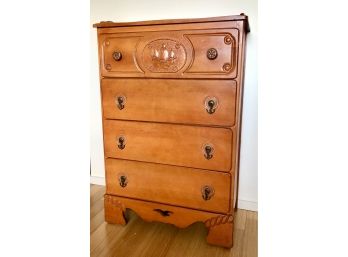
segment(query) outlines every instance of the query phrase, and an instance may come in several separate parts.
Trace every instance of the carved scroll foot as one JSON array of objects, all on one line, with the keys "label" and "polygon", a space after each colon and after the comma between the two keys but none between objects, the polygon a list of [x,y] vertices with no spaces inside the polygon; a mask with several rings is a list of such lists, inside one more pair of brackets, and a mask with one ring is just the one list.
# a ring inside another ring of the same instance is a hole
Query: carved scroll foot
[{"label": "carved scroll foot", "polygon": [[233,216],[231,215],[222,215],[211,218],[204,222],[209,231],[206,239],[209,244],[216,245],[228,248],[231,248],[233,245]]},{"label": "carved scroll foot", "polygon": [[125,216],[125,208],[123,204],[118,200],[113,197],[106,195],[104,197],[104,205],[105,221],[108,223],[125,225],[127,222]]}]

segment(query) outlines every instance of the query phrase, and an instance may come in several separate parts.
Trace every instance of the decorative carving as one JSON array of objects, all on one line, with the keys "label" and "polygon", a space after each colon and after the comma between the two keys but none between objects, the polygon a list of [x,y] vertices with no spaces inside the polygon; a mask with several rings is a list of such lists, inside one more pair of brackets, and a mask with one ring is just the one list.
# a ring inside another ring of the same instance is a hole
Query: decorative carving
[{"label": "decorative carving", "polygon": [[209,228],[219,225],[229,223],[233,223],[233,218],[234,218],[231,214],[226,215],[221,215],[213,217],[209,219],[204,222],[205,226]]},{"label": "decorative carving", "polygon": [[228,36],[225,36],[224,40],[225,44],[230,45],[232,42],[232,37],[230,35],[226,35]]},{"label": "decorative carving", "polygon": [[[217,76],[222,75],[231,78],[235,78],[237,75],[237,63],[239,47],[237,43],[239,39],[238,30],[236,29],[230,29],[223,31],[214,33],[192,34],[183,34],[190,42],[194,50],[194,55],[191,63],[184,72],[184,74],[210,75]],[[215,49],[217,52],[217,57],[215,54]]]},{"label": "decorative carving", "polygon": [[159,213],[163,216],[165,217],[170,216],[173,212],[172,211],[157,209],[155,209],[153,210]]},{"label": "decorative carving", "polygon": [[144,49],[143,54],[143,63],[147,66],[145,66],[149,71],[154,72],[160,72],[164,73],[165,72],[172,73],[176,72],[181,69],[184,65],[186,61],[186,52],[183,45],[173,40],[165,39],[161,39],[150,42]]},{"label": "decorative carving", "polygon": [[223,66],[223,70],[225,71],[229,71],[231,68],[231,64],[229,63],[225,63]]},{"label": "decorative carving", "polygon": [[104,205],[105,221],[109,223],[116,224],[120,224],[125,225],[126,223],[126,219],[124,214],[126,209],[124,205],[118,200],[114,197],[108,195],[104,195]]},{"label": "decorative carving", "polygon": [[110,64],[106,64],[105,67],[106,70],[111,70],[112,68]]},{"label": "decorative carving", "polygon": [[107,204],[109,204],[115,207],[117,207],[123,210],[125,210],[125,206],[116,198],[106,194],[104,196],[104,202]]},{"label": "decorative carving", "polygon": [[208,229],[207,242],[210,244],[226,247],[232,247],[233,222],[234,218],[232,214],[220,215],[172,206],[170,207],[171,211],[167,210],[166,207],[158,206],[158,204],[127,198],[122,198],[106,194],[104,197],[105,201],[105,216],[106,222],[116,224],[126,224],[126,209],[132,209],[141,218],[146,221],[159,221],[169,223],[182,228],[186,227],[197,221],[202,221]]},{"label": "decorative carving", "polygon": [[229,248],[231,248],[233,244],[233,218],[232,214],[228,214],[226,215],[221,215],[213,217],[205,221],[205,225],[209,230],[208,234],[206,239],[209,244],[217,245]]}]

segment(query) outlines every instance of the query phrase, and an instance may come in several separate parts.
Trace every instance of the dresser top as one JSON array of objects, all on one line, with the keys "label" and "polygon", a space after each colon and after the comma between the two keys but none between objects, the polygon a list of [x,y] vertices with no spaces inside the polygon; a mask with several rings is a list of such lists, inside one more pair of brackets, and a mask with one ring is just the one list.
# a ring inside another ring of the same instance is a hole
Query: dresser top
[{"label": "dresser top", "polygon": [[178,19],[156,20],[143,21],[131,22],[118,22],[106,21],[102,21],[93,25],[93,27],[98,28],[104,28],[121,27],[136,26],[159,25],[181,24],[194,23],[216,22],[227,21],[233,21],[244,20],[245,22],[245,28],[248,33],[250,30],[248,20],[248,16],[247,16],[242,13],[243,14],[237,15],[226,16],[214,17],[204,18],[182,19]]}]

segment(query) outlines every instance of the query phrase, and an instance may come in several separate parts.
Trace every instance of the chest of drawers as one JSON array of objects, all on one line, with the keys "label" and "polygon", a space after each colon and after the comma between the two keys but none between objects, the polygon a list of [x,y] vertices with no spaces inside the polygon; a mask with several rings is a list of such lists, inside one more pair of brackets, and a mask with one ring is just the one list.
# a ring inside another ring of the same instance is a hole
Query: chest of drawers
[{"label": "chest of drawers", "polygon": [[232,247],[234,214],[238,190],[238,176],[245,46],[246,36],[249,28],[247,16],[241,15],[210,18],[137,22],[125,23],[101,22],[94,25],[97,29],[98,37],[101,92],[102,99],[103,131],[106,177],[105,220],[109,223],[126,224],[126,209],[132,209],[145,221],[158,221],[173,224],[179,227],[185,227],[195,222],[203,222],[208,229],[207,242],[226,247]]}]

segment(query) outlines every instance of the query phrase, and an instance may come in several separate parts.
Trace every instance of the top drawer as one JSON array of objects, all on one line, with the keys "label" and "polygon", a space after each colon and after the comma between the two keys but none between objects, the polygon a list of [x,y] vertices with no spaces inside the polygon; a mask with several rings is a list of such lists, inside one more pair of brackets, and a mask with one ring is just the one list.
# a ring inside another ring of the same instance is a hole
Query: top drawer
[{"label": "top drawer", "polygon": [[239,50],[239,29],[235,28],[227,29],[193,30],[174,31],[121,33],[99,33],[100,67],[102,76],[107,77],[152,77],[197,78],[235,78],[237,73]]}]

